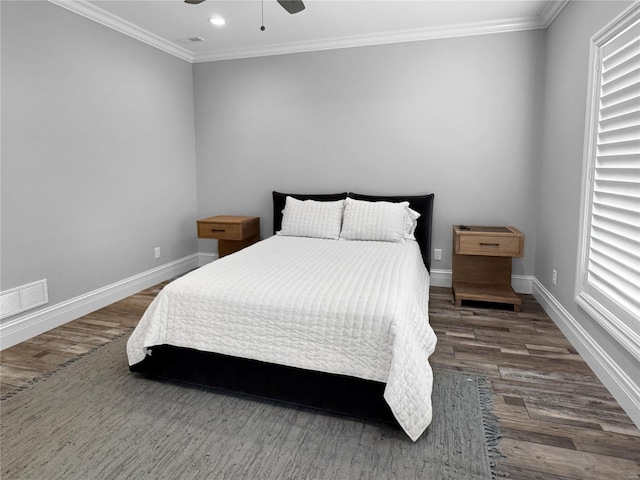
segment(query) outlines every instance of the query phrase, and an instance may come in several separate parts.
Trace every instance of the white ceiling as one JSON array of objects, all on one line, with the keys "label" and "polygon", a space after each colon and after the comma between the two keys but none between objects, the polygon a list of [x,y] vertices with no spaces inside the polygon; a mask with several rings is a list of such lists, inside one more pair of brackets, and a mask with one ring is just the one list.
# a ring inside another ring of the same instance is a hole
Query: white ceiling
[{"label": "white ceiling", "polygon": [[[54,3],[191,62],[198,62],[388,43],[542,28],[546,28],[568,1],[565,0],[305,0],[306,10],[293,15],[289,14],[274,0],[209,0],[197,5],[186,4],[181,0],[48,0]],[[222,27],[215,27],[206,20],[215,15],[224,17],[228,23]],[[199,36],[203,41],[194,43],[187,39]],[[263,7],[265,31],[261,31]]]}]

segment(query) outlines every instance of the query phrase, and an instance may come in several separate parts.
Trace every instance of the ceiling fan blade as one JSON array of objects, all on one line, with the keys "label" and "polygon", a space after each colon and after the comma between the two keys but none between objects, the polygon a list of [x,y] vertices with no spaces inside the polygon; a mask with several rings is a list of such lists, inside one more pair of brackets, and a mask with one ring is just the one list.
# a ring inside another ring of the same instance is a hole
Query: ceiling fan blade
[{"label": "ceiling fan blade", "polygon": [[280,5],[288,12],[291,14],[297,13],[305,9],[305,6],[302,0],[277,0]]},{"label": "ceiling fan blade", "polygon": [[190,4],[196,5],[201,3],[205,1],[206,0],[184,0],[185,3]]}]

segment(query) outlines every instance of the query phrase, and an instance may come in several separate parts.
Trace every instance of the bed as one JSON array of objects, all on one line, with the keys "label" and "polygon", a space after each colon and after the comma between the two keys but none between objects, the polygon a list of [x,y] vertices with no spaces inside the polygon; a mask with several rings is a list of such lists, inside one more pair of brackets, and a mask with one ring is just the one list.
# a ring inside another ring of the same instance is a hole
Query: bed
[{"label": "bed", "polygon": [[[428,361],[437,340],[428,322],[428,299],[433,195],[381,197],[346,193],[327,195],[307,195],[273,192],[274,236],[196,270],[168,284],[150,305],[126,344],[130,371],[152,377],[190,383],[399,425],[414,442],[425,431],[432,419],[431,403],[432,373]],[[413,212],[400,218],[401,211]]]}]

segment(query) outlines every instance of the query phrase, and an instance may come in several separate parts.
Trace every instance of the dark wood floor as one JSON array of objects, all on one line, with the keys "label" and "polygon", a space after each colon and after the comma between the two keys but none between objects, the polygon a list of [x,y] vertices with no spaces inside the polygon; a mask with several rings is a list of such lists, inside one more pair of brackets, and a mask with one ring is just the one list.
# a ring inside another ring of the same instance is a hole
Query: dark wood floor
[{"label": "dark wood floor", "polygon": [[[542,479],[553,480],[584,479],[640,480],[640,432],[531,295],[523,295],[522,312],[486,308],[483,304],[455,308],[449,288],[431,288],[430,319],[440,342],[432,358],[432,365],[486,376],[490,378],[494,392],[494,402],[503,436],[498,446],[507,457],[498,460],[498,469],[509,474],[511,479],[526,480]],[[60,365],[109,341],[114,337],[128,333],[137,323],[143,312],[164,283],[1,352],[0,394],[4,396],[55,369]]]}]

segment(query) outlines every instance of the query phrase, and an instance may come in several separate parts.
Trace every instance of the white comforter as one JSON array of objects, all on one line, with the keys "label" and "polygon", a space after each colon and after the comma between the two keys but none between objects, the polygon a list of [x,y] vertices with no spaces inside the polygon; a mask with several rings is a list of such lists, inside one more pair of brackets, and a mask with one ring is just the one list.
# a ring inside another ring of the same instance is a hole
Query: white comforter
[{"label": "white comforter", "polygon": [[178,279],[165,287],[151,304],[128,341],[127,350],[130,365],[143,361],[149,347],[164,344],[185,347],[296,367],[352,376],[386,383],[384,397],[399,423],[414,442],[431,422],[432,371],[427,359],[435,349],[436,337],[428,322],[428,300],[429,278],[416,241],[401,243],[346,241],[274,236],[232,255],[227,256]]}]

